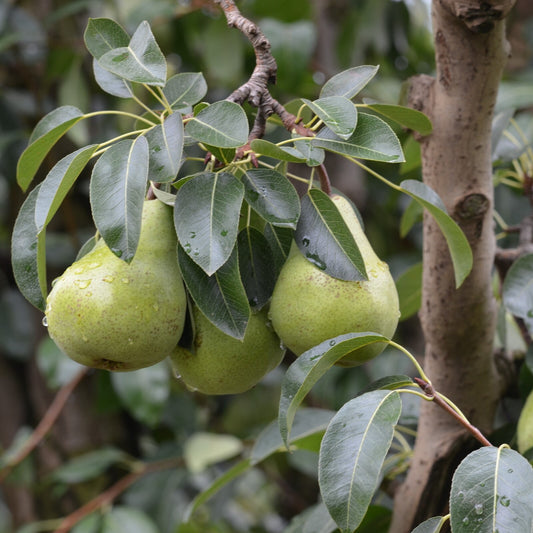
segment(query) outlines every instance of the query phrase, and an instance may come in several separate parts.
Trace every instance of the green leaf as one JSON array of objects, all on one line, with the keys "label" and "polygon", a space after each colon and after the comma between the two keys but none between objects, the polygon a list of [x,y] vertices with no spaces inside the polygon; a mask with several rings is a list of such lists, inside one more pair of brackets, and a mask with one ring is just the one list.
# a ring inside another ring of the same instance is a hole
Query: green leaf
[{"label": "green leaf", "polygon": [[56,163],[40,186],[35,207],[35,220],[38,231],[40,231],[48,224],[59,208],[65,197],[96,150],[99,145],[91,145],[80,149],[66,156]]},{"label": "green leaf", "polygon": [[396,282],[396,287],[398,292],[400,307],[400,320],[405,320],[419,311],[421,305],[422,283],[422,272],[423,266],[421,261],[409,268],[399,276]]},{"label": "green leaf", "polygon": [[247,143],[249,130],[247,117],[241,106],[233,102],[227,101],[218,101],[203,109],[187,123],[185,130],[187,134],[197,141],[206,143],[210,145],[222,148],[237,148]]},{"label": "green leaf", "polygon": [[207,92],[207,84],[202,72],[196,73],[179,73],[169,79],[163,89],[163,92],[172,109],[177,110],[189,107],[202,100]]},{"label": "green leaf", "polygon": [[371,383],[358,393],[357,396],[359,396],[375,390],[395,390],[406,387],[414,385],[413,379],[406,375],[391,375],[380,378],[375,381]]},{"label": "green leaf", "polygon": [[295,228],[300,214],[300,200],[294,187],[285,176],[274,170],[258,168],[245,170],[242,178],[244,189],[245,198],[248,204],[263,218],[271,224],[281,227]]},{"label": "green leaf", "polygon": [[220,490],[229,483],[234,480],[245,472],[250,469],[251,465],[249,458],[239,462],[216,479],[210,486],[195,497],[188,507],[184,515],[183,520],[184,522],[188,522],[196,510]]},{"label": "green leaf", "polygon": [[12,236],[11,256],[13,271],[16,283],[23,296],[33,305],[44,312],[47,292],[45,246],[45,232],[38,236],[38,231],[35,221],[35,207],[40,185],[30,193],[21,207],[14,225]]},{"label": "green leaf", "polygon": [[93,71],[96,83],[106,92],[114,96],[122,98],[132,98],[134,95],[130,82],[110,72],[102,67],[99,63],[96,58],[93,58]]},{"label": "green leaf", "polygon": [[311,189],[301,200],[301,213],[294,236],[295,241],[302,254],[314,265],[329,275],[336,278],[350,281],[367,279],[367,275],[364,262],[353,236],[351,232],[335,204],[328,195],[318,189]]},{"label": "green leaf", "polygon": [[309,140],[304,140],[294,141],[294,148],[288,147],[287,146],[286,150],[296,154],[301,154],[305,157],[305,161],[308,166],[312,167],[322,165],[325,159],[325,151],[321,148],[314,146],[311,141],[311,137]]},{"label": "green leaf", "polygon": [[250,145],[251,149],[258,155],[262,155],[283,161],[290,162],[301,163],[306,161],[306,158],[301,153],[292,151],[287,151],[287,149],[270,142],[263,139],[254,139]]},{"label": "green leaf", "polygon": [[170,393],[170,385],[169,370],[165,360],[155,365],[131,372],[113,372],[111,376],[113,387],[123,405],[133,417],[150,427],[155,427],[159,422]]},{"label": "green leaf", "polygon": [[33,131],[29,141],[29,145],[24,151],[20,157],[17,164],[17,182],[24,192],[26,191],[42,162],[54,144],[73,126],[85,117],[83,113],[75,107],[71,106],[62,106],[52,111],[40,120]]},{"label": "green leaf", "polygon": [[276,274],[276,279],[289,254],[293,239],[293,231],[289,228],[282,228],[276,227],[271,224],[266,224],[264,230],[264,235],[268,243],[269,243],[272,254],[272,261]]},{"label": "green leaf", "polygon": [[375,66],[364,65],[351,68],[337,74],[328,80],[323,86],[320,92],[320,98],[335,96],[342,96],[348,99],[352,98],[360,92],[376,74],[379,67]]},{"label": "green leaf", "polygon": [[174,210],[174,218],[178,239],[183,249],[195,263],[199,265],[209,276],[215,273],[228,259],[234,247],[237,237],[241,205],[244,197],[244,188],[241,182],[231,174],[223,172],[217,174],[207,172],[195,176],[184,184],[177,192]]},{"label": "green leaf", "polygon": [[460,287],[463,282],[469,274],[473,265],[473,255],[469,244],[463,232],[454,220],[447,214],[446,209],[442,201],[436,192],[420,181],[412,180],[405,180],[400,184],[401,190],[413,198],[429,211],[434,218],[442,232],[447,242],[451,256],[454,268],[456,287]]},{"label": "green leaf", "polygon": [[134,140],[123,140],[113,145],[105,152],[100,157],[93,169],[90,187],[90,200],[95,224],[107,245],[116,256],[127,262],[131,261],[134,257],[140,235],[142,212],[146,189],[148,174],[148,143],[145,137],[141,136]]},{"label": "green leaf", "polygon": [[399,394],[394,391],[374,391],[355,398],[344,405],[331,421],[322,441],[319,463],[319,484],[323,500],[330,514],[343,532],[352,532],[358,527],[365,515],[379,483],[382,465],[391,445],[395,425],[399,418],[402,406]]},{"label": "green leaf", "polygon": [[166,81],[167,66],[166,61],[153,35],[148,22],[143,21],[136,30],[127,46],[123,46],[109,50],[97,59],[103,68],[124,79],[134,82],[163,87]]},{"label": "green leaf", "polygon": [[515,316],[523,319],[530,333],[533,334],[533,254],[528,254],[521,257],[514,262],[508,271],[505,278],[502,289],[503,297],[503,302],[506,308]]},{"label": "green leaf", "polygon": [[130,40],[130,38],[126,31],[114,20],[106,18],[91,18],[88,22],[84,35],[85,44],[88,50],[94,58],[98,60],[106,53],[114,49],[127,46]]},{"label": "green leaf", "polygon": [[324,128],[311,140],[312,144],[330,151],[351,157],[386,162],[399,163],[404,161],[404,155],[398,138],[390,126],[380,118],[372,115],[359,112],[357,126],[353,135],[348,139],[342,139],[328,128]]},{"label": "green leaf", "polygon": [[48,337],[44,337],[38,347],[36,357],[36,362],[40,372],[44,376],[47,385],[52,391],[70,382],[84,367],[77,363],[62,352],[52,339]]},{"label": "green leaf", "polygon": [[407,107],[397,105],[372,103],[374,104],[367,105],[367,107],[394,122],[408,129],[416,131],[422,135],[429,135],[432,131],[432,124],[429,118],[423,113],[417,110]]},{"label": "green leaf", "polygon": [[348,353],[363,346],[377,342],[390,342],[387,338],[379,334],[368,332],[345,334],[326,340],[300,355],[289,367],[282,381],[278,420],[280,431],[283,441],[287,447],[296,411],[307,394],[320,378],[339,360]]},{"label": "green leaf", "polygon": [[[316,408],[302,408],[296,412],[289,442],[293,444],[299,440],[318,433],[324,432],[335,412],[328,410]],[[278,421],[276,420],[265,427],[256,440],[252,449],[250,457],[252,465],[257,464],[277,452],[286,452],[287,450],[281,438]]]},{"label": "green leaf", "polygon": [[126,453],[119,449],[111,447],[107,447],[83,454],[63,464],[54,471],[52,475],[55,481],[70,484],[78,483],[90,480],[95,478],[106,472],[110,466],[126,461],[128,457]]},{"label": "green leaf", "polygon": [[533,493],[530,489],[533,485],[533,470],[529,462],[517,452],[503,446],[499,448],[493,447],[484,447],[473,452],[464,459],[454,473],[450,496],[451,527],[454,533],[462,533],[527,532],[533,530]]},{"label": "green leaf", "polygon": [[324,122],[327,127],[340,137],[344,139],[349,139],[352,135],[356,127],[358,116],[357,109],[353,103],[347,98],[342,96],[329,96],[313,101],[303,99],[304,103]]},{"label": "green leaf", "polygon": [[202,313],[217,327],[226,334],[238,339],[243,339],[250,314],[250,309],[247,296],[241,280],[238,263],[237,250],[233,251],[227,262],[209,277],[184,251],[180,245],[178,251],[178,261],[183,279],[192,298]]},{"label": "green leaf", "polygon": [[169,116],[160,124],[148,130],[145,136],[148,142],[149,154],[149,179],[154,182],[159,183],[172,182],[177,176],[181,163],[184,140],[184,131],[182,119],[180,113],[174,113]]},{"label": "green leaf", "polygon": [[323,502],[319,502],[313,506],[309,507],[291,520],[289,527],[284,529],[284,533],[332,533],[338,530],[337,526],[331,517]]},{"label": "green leaf", "polygon": [[272,294],[276,279],[276,272],[272,267],[272,259],[270,247],[264,235],[256,229],[250,226],[247,226],[239,233],[237,242],[238,246],[239,264],[242,282],[246,292],[248,300],[251,306],[256,309],[261,309],[269,300]]},{"label": "green leaf", "polygon": [[232,458],[239,454],[243,451],[243,444],[240,439],[232,435],[227,435],[202,432],[198,432],[190,436],[185,443],[183,456],[188,469],[193,473],[198,473],[203,471],[209,466]]},{"label": "green leaf", "polygon": [[425,521],[416,527],[411,533],[440,533],[445,524],[447,523],[448,519],[447,517],[443,517],[437,516],[438,517],[433,517]]},{"label": "green leaf", "polygon": [[150,517],[143,511],[132,507],[120,506],[113,506],[111,510],[105,514],[102,523],[100,533],[160,533],[159,529]]},{"label": "green leaf", "polygon": [[87,516],[79,522],[71,529],[71,533],[102,533],[101,525],[103,518],[99,513],[94,513]]}]

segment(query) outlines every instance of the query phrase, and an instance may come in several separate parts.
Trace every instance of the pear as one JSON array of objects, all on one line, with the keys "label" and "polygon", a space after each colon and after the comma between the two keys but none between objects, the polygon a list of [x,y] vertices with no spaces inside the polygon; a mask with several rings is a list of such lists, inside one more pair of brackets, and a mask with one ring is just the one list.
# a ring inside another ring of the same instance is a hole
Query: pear
[{"label": "pear", "polygon": [[522,410],[520,414],[517,426],[517,447],[519,452],[523,454],[528,450],[533,447],[533,391],[529,393],[529,394]]},{"label": "pear", "polygon": [[157,200],[144,201],[140,239],[135,256],[129,264],[116,257],[101,238],[90,252],[74,263],[55,281],[47,300],[45,318],[50,336],[69,357],[81,364],[96,368],[119,371],[135,370],[155,364],[169,355],[177,344],[182,334],[186,313],[186,296],[176,257],[176,237],[171,208]]},{"label": "pear", "polygon": [[[298,356],[327,339],[343,334],[368,331],[378,333],[390,338],[395,332],[400,314],[397,290],[387,264],[379,259],[372,248],[349,201],[340,195],[332,195],[332,199],[354,237],[365,264],[369,280],[361,281],[345,281],[331,277],[307,260],[294,243],[292,252],[282,268],[273,292],[270,308],[270,316],[274,329],[287,347]],[[385,347],[386,343],[376,343],[351,351],[337,363],[341,366],[357,366],[377,356]]]},{"label": "pear", "polygon": [[194,345],[191,350],[178,346],[171,357],[173,368],[189,388],[209,395],[238,394],[247,391],[255,385],[281,362],[285,351],[280,345],[280,340],[270,326],[266,310],[251,313],[243,341],[236,339],[219,330],[197,307],[193,305],[192,314],[195,326],[195,334]]}]

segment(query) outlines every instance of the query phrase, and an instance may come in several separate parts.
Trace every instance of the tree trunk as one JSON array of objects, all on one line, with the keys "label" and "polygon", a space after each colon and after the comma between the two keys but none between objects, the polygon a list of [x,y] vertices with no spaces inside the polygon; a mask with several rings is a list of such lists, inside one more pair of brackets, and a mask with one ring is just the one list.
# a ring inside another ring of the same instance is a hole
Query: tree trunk
[{"label": "tree trunk", "polygon": [[[410,104],[428,114],[433,124],[433,134],[421,140],[423,180],[439,194],[450,214],[462,228],[472,248],[474,259],[473,271],[459,290],[455,288],[453,268],[445,240],[433,219],[426,215],[424,219],[424,265],[421,319],[426,343],[425,370],[436,390],[452,399],[463,411],[472,423],[484,432],[491,431],[496,406],[502,391],[502,382],[494,365],[493,344],[495,325],[495,306],[492,294],[491,277],[495,245],[492,221],[493,201],[491,154],[491,125],[499,81],[508,56],[503,21],[513,4],[512,0],[475,1],[434,0],[432,11],[437,69],[436,79],[425,76],[414,78],[410,93]],[[450,416],[431,402],[423,402],[413,459],[406,480],[397,492],[391,533],[406,533],[426,518],[445,513],[452,473],[463,457],[476,446]]]}]

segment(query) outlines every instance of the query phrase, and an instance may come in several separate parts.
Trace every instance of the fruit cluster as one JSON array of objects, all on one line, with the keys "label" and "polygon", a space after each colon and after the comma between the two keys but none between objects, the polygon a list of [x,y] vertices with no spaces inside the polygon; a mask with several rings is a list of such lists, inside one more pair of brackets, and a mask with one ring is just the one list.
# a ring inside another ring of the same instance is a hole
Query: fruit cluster
[{"label": "fruit cluster", "polygon": [[[390,337],[394,334],[399,316],[398,295],[387,265],[379,260],[370,245],[349,202],[341,196],[333,195],[333,200],[355,239],[365,263],[368,281],[345,281],[333,278],[308,261],[295,245],[278,278],[268,310],[264,309],[251,315],[243,341],[236,339],[220,331],[192,302],[188,307],[194,334],[192,345],[185,347],[180,344],[187,316],[187,298],[176,255],[177,240],[171,208],[158,200],[147,200],[144,204],[141,234],[135,258],[129,264],[115,256],[101,238],[92,250],[69,267],[54,283],[47,300],[45,318],[50,336],[69,357],[86,366],[116,371],[130,371],[153,365],[169,357],[174,368],[188,387],[206,394],[235,394],[248,390],[282,361],[286,347],[298,355],[327,339],[349,332],[372,331]],[[378,355],[385,346],[374,343],[346,355],[339,363],[345,366],[358,365]]]}]

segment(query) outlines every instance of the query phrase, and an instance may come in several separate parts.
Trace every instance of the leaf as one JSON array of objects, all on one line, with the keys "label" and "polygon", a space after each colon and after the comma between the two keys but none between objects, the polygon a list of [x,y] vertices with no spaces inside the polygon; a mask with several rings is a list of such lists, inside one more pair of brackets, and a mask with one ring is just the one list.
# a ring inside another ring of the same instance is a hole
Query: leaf
[{"label": "leaf", "polygon": [[16,283],[23,296],[33,305],[44,312],[47,292],[45,251],[44,242],[45,237],[44,232],[39,236],[35,221],[35,206],[40,186],[39,184],[28,196],[20,209],[14,225],[12,234],[11,257],[13,271]]},{"label": "leaf", "polygon": [[243,340],[250,313],[250,309],[247,296],[241,280],[238,266],[237,251],[234,250],[227,262],[209,277],[183,250],[182,246],[178,246],[178,261],[183,279],[192,298],[202,313],[217,327],[226,334],[238,339]]},{"label": "leaf", "polygon": [[131,261],[134,257],[140,235],[142,212],[146,189],[148,174],[148,143],[145,137],[140,136],[135,140],[127,140],[119,141],[102,154],[93,169],[90,187],[90,200],[95,224],[107,245],[116,256],[127,262]]},{"label": "leaf", "polygon": [[136,419],[150,427],[155,427],[159,422],[170,393],[170,381],[167,363],[163,361],[157,364],[131,372],[114,372],[111,376],[113,387],[122,404],[130,413]]},{"label": "leaf", "polygon": [[413,386],[414,382],[409,376],[405,375],[391,375],[380,378],[375,381],[371,383],[358,393],[357,396],[359,396],[371,391],[378,390],[395,390],[409,386]]},{"label": "leaf", "polygon": [[443,517],[437,516],[438,517],[433,517],[425,521],[416,527],[411,533],[441,533],[443,526],[447,523],[448,519],[447,517]]},{"label": "leaf", "polygon": [[349,139],[352,135],[356,127],[358,116],[357,109],[353,103],[347,98],[343,96],[329,96],[313,101],[303,99],[304,103],[324,122],[327,127],[340,137],[344,139]]},{"label": "leaf", "polygon": [[416,131],[422,135],[429,135],[432,131],[432,124],[429,118],[423,113],[417,110],[408,107],[396,105],[372,103],[366,106],[370,109],[406,128]]},{"label": "leaf", "polygon": [[288,368],[282,382],[278,418],[279,427],[283,441],[287,447],[296,411],[307,394],[319,379],[339,360],[348,353],[363,346],[377,342],[389,342],[387,338],[379,334],[368,332],[352,333],[341,335],[323,342],[300,355]]},{"label": "leaf", "polygon": [[258,214],[268,222],[276,226],[283,227],[295,228],[300,214],[300,200],[294,187],[285,176],[275,170],[255,168],[246,170],[243,174],[242,179],[246,201]]},{"label": "leaf", "polygon": [[227,101],[218,101],[203,109],[187,123],[185,130],[187,134],[197,141],[206,143],[210,145],[222,148],[237,148],[247,143],[249,130],[247,117],[242,107],[233,102]]},{"label": "leaf", "polygon": [[423,207],[418,201],[411,200],[402,215],[400,223],[400,235],[403,239],[406,236],[415,224],[422,221],[423,215]]},{"label": "leaf", "polygon": [[[317,433],[324,432],[335,412],[328,410],[316,408],[302,408],[296,412],[292,428],[290,442],[292,444],[301,439]],[[252,449],[250,457],[252,465],[255,465],[277,452],[287,451],[280,434],[278,421],[275,420],[263,429],[257,438]]]},{"label": "leaf", "polygon": [[239,266],[241,277],[247,296],[249,302],[252,307],[259,310],[268,302],[272,294],[276,279],[276,273],[272,266],[272,259],[270,247],[263,234],[251,226],[247,226],[239,233],[237,242],[238,246]]},{"label": "leaf", "polygon": [[71,106],[62,106],[52,111],[43,117],[35,127],[29,140],[29,145],[24,151],[20,157],[17,164],[17,182],[24,192],[26,191],[42,162],[54,144],[73,126],[85,117],[83,113],[75,107]]},{"label": "leaf", "polygon": [[107,471],[109,467],[117,463],[123,462],[128,459],[128,455],[120,449],[109,447],[105,447],[76,457],[61,465],[54,471],[52,475],[55,481],[70,484],[79,483],[93,479],[99,476]]},{"label": "leaf", "polygon": [[342,407],[331,421],[322,441],[319,463],[319,484],[323,500],[330,514],[342,531],[351,532],[357,528],[363,519],[379,482],[382,465],[391,445],[395,426],[401,413],[401,399],[396,391],[373,391],[351,400]]},{"label": "leaf", "polygon": [[166,81],[167,66],[166,61],[152,33],[150,26],[147,21],[143,21],[137,28],[127,46],[115,47],[98,57],[98,61],[103,68],[124,79],[134,82],[163,87]]},{"label": "leaf", "polygon": [[172,109],[175,110],[186,108],[195,104],[203,98],[207,92],[207,84],[202,72],[196,73],[180,73],[169,78],[163,90],[163,92]]},{"label": "leaf", "polygon": [[198,432],[190,436],[184,444],[184,449],[183,456],[187,467],[191,473],[198,473],[203,471],[209,466],[232,458],[241,453],[243,449],[243,442],[235,436],[202,432]]},{"label": "leaf", "polygon": [[93,58],[93,71],[96,83],[106,92],[114,96],[122,98],[130,98],[134,96],[133,90],[129,82],[103,68],[95,58]]},{"label": "leaf", "polygon": [[507,273],[502,287],[503,301],[506,308],[515,316],[523,319],[530,333],[533,334],[533,254],[527,254],[517,259],[512,265]]},{"label": "leaf", "polygon": [[244,460],[239,462],[216,479],[210,486],[195,497],[187,508],[183,518],[183,522],[188,522],[196,510],[207,501],[222,488],[252,467],[249,459]]},{"label": "leaf", "polygon": [[250,145],[251,149],[258,155],[262,155],[283,161],[299,163],[307,161],[303,154],[297,152],[295,155],[294,151],[289,151],[285,148],[279,146],[263,139],[254,139]]},{"label": "leaf", "polygon": [[109,51],[114,49],[127,46],[130,40],[130,38],[126,31],[114,20],[106,18],[90,18],[84,33],[84,41],[87,48],[93,57],[97,60]]},{"label": "leaf", "polygon": [[413,198],[425,208],[427,209],[434,218],[442,232],[447,242],[451,256],[454,268],[456,287],[459,288],[471,271],[473,264],[473,255],[469,244],[463,232],[454,220],[447,214],[446,209],[442,201],[436,192],[420,181],[412,180],[405,180],[400,183],[401,190]]},{"label": "leaf", "polygon": [[264,230],[264,235],[268,243],[269,243],[272,254],[272,260],[276,275],[276,279],[289,254],[293,239],[293,231],[289,228],[282,228],[276,227],[270,224],[266,224]]},{"label": "leaf", "polygon": [[320,92],[320,98],[335,96],[341,96],[350,99],[359,93],[377,73],[379,66],[374,66],[364,65],[351,68],[337,74],[328,80],[323,86]]},{"label": "leaf", "polygon": [[533,470],[529,462],[520,454],[504,445],[500,448],[492,447],[484,447],[473,452],[464,459],[454,473],[450,496],[451,527],[454,533],[530,532],[533,528],[533,494],[531,490],[533,483]]},{"label": "leaf", "polygon": [[309,167],[318,166],[324,163],[325,157],[325,151],[321,148],[314,146],[310,140],[301,140],[297,141],[294,141],[294,147],[296,148],[287,147],[286,150],[296,154],[302,154],[305,158],[305,162]]},{"label": "leaf", "polygon": [[409,268],[399,276],[396,282],[396,287],[398,292],[400,307],[400,320],[405,320],[418,312],[421,305],[422,283],[422,274],[423,266],[421,261]]},{"label": "leaf", "polygon": [[160,533],[158,528],[151,518],[145,512],[135,508],[117,505],[112,507],[104,516],[99,533]]},{"label": "leaf", "polygon": [[364,262],[353,236],[351,232],[335,204],[328,195],[318,189],[311,189],[301,200],[301,212],[294,236],[295,241],[302,254],[315,266],[329,275],[336,278],[350,281],[367,279],[367,275]]},{"label": "leaf", "polygon": [[44,377],[47,385],[52,391],[70,382],[84,367],[77,363],[62,352],[52,339],[48,337],[44,337],[37,348],[36,360],[39,370]]},{"label": "leaf", "polygon": [[180,113],[174,113],[166,118],[163,122],[147,131],[145,135],[148,142],[149,154],[149,176],[151,181],[158,183],[172,182],[177,176],[181,163],[184,140],[184,132],[182,119]]},{"label": "leaf", "polygon": [[401,146],[397,136],[389,125],[378,117],[365,113],[359,112],[357,126],[353,135],[348,139],[343,139],[327,128],[323,128],[310,142],[314,145],[339,154],[362,159],[394,163],[399,163],[405,160]]},{"label": "leaf", "polygon": [[179,242],[189,257],[205,271],[207,275],[212,275],[227,261],[234,247],[238,232],[240,210],[244,196],[244,188],[241,182],[231,174],[226,172],[216,173],[206,172],[195,176],[184,184],[177,192],[174,210],[174,221]]},{"label": "leaf", "polygon": [[47,225],[55,214],[69,191],[98,147],[98,145],[91,145],[80,149],[66,156],[56,163],[40,186],[36,201],[35,210],[35,222],[38,231],[41,231]]}]

